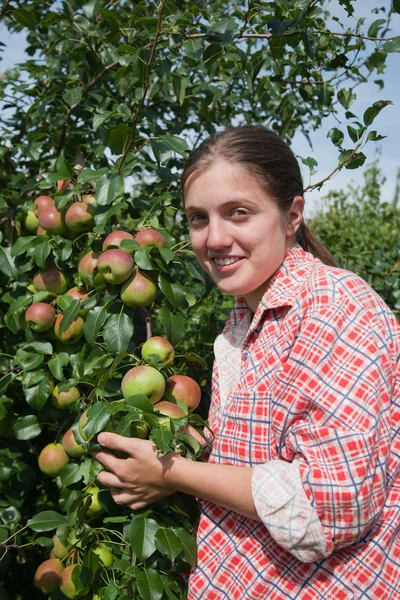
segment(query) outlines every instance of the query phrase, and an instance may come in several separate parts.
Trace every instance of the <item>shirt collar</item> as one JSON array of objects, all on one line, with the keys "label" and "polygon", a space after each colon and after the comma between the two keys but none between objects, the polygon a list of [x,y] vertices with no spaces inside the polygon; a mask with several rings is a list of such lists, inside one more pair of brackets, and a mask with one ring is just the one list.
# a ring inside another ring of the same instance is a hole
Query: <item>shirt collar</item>
[{"label": "shirt collar", "polygon": [[[312,269],[315,257],[301,248],[297,243],[287,253],[283,262],[269,281],[267,288],[253,317],[249,329],[249,333],[255,329],[260,321],[263,315],[267,310],[293,306],[298,298],[300,290],[303,286],[305,280]],[[238,297],[235,303],[227,323],[227,329],[231,329],[235,328],[240,320],[244,318],[249,319],[250,308],[243,297]]]}]

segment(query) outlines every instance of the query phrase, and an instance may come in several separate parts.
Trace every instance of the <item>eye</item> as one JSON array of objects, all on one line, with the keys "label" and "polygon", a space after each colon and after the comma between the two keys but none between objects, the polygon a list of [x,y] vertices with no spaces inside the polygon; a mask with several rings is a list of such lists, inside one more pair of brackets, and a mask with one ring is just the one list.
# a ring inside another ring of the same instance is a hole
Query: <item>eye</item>
[{"label": "eye", "polygon": [[189,216],[189,222],[190,224],[194,223],[198,223],[206,219],[207,217],[204,215],[199,213],[195,213]]},{"label": "eye", "polygon": [[248,215],[249,214],[248,211],[242,208],[237,208],[233,210],[231,214],[233,215],[231,216],[239,216],[239,217]]}]

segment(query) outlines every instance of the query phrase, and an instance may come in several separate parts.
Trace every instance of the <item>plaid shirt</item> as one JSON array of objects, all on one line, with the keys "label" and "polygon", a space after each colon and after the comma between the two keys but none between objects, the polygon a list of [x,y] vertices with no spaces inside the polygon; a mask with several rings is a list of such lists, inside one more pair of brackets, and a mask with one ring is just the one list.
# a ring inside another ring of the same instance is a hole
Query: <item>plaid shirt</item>
[{"label": "plaid shirt", "polygon": [[[245,300],[239,298],[216,345],[217,353],[223,339],[228,340],[224,356],[217,356],[216,366],[225,363],[226,371],[219,386],[219,369],[215,366],[209,422],[216,436],[209,462],[255,467],[252,488],[255,504],[261,523],[209,502],[202,501],[202,512],[198,532],[198,563],[189,580],[189,600],[233,600],[400,599],[400,387],[397,364],[400,353],[400,327],[388,307],[364,281],[350,272],[326,266],[296,246],[289,251],[282,265],[272,279],[253,319]],[[240,353],[240,380],[236,383],[233,366],[238,348]]]}]

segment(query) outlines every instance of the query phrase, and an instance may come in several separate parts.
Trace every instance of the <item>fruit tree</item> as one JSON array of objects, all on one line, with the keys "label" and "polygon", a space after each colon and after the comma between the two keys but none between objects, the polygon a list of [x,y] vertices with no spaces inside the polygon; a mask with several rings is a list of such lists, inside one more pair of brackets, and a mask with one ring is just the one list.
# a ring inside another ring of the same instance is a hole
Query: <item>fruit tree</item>
[{"label": "fruit tree", "polygon": [[[197,514],[196,501],[179,493],[136,512],[113,503],[110,493],[95,483],[100,467],[92,458],[97,433],[104,430],[153,440],[161,454],[175,449],[193,460],[203,460],[213,436],[205,425],[213,341],[231,301],[221,299],[193,262],[180,202],[179,175],[189,149],[223,125],[263,122],[288,140],[299,130],[307,137],[330,115],[336,115],[339,123],[328,133],[332,143],[332,171],[363,165],[366,143],[382,139],[372,122],[391,99],[377,101],[360,114],[351,112],[357,89],[372,75],[380,87],[388,53],[399,51],[399,40],[390,33],[390,15],[400,11],[399,0],[394,0],[390,11],[377,8],[369,24],[356,17],[356,2],[345,0],[328,3],[312,0],[244,1],[161,0],[157,3],[120,0],[65,1],[3,0],[0,7],[2,29],[26,35],[26,61],[0,75],[0,220],[2,225],[0,253],[0,596],[8,600],[51,598],[171,600],[185,598],[187,574],[195,561],[196,549],[193,535]],[[328,13],[336,7],[344,11],[345,25]],[[313,157],[301,157],[312,173],[318,165]],[[320,188],[327,175],[313,184]]]}]

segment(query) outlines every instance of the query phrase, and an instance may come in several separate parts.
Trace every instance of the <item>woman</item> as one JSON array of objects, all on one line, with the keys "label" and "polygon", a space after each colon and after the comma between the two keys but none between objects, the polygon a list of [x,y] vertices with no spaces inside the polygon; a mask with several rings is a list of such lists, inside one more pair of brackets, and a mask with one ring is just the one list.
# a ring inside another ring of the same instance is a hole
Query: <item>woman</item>
[{"label": "woman", "polygon": [[[130,458],[120,461],[107,452],[96,454],[107,470],[97,477],[101,483],[112,487],[115,501],[137,509],[177,490],[200,497],[202,512],[198,532],[198,563],[189,580],[189,599],[216,599],[379,599],[400,598],[400,433],[399,383],[397,362],[400,348],[400,327],[388,307],[362,279],[337,267],[328,251],[317,241],[303,223],[303,188],[299,166],[289,147],[277,135],[261,127],[232,128],[207,140],[191,155],[184,169],[182,187],[192,246],[198,260],[221,290],[238,298],[222,334],[216,340],[212,399],[209,422],[216,435],[209,463],[195,463],[171,453],[157,460],[154,446],[150,441],[130,440]],[[126,450],[126,439],[112,434],[100,434],[99,441],[107,450]]]}]

